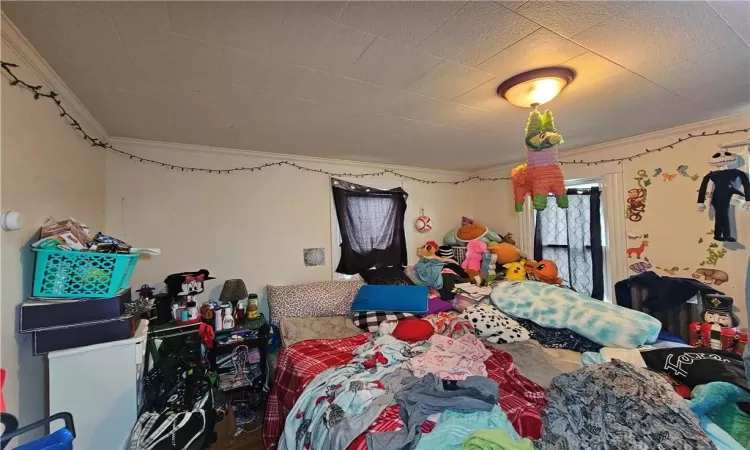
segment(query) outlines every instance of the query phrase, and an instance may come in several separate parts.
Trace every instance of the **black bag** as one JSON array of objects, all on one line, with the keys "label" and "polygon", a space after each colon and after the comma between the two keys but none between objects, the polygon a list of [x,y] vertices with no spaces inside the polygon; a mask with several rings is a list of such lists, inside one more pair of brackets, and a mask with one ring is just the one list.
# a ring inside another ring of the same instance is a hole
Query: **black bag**
[{"label": "black bag", "polygon": [[213,398],[214,390],[210,390],[189,410],[175,413],[169,409],[161,413],[147,412],[140,416],[131,433],[127,450],[199,450],[209,448],[215,440],[214,428],[216,421],[216,415]]}]

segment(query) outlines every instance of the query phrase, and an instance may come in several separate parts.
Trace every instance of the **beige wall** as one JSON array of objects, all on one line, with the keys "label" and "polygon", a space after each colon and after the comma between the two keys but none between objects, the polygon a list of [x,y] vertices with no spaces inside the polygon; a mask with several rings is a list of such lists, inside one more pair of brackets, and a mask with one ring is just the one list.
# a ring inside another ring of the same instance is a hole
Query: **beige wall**
[{"label": "beige wall", "polygon": [[[474,205],[474,219],[480,223],[501,234],[512,233],[517,242],[520,236],[520,228],[519,215],[515,212],[512,194],[512,186],[510,181],[498,181],[494,182],[478,182],[472,184]],[[507,176],[513,166],[507,166],[482,175],[494,177]]]},{"label": "beige wall", "polygon": [[[619,173],[624,181],[624,193],[614,211],[625,211],[627,191],[637,187],[638,170],[645,170],[648,175],[653,175],[656,169],[661,169],[664,173],[675,174],[679,165],[687,165],[689,175],[701,175],[695,180],[679,175],[666,182],[662,175],[651,177],[651,184],[647,189],[647,208],[640,222],[625,221],[626,234],[637,236],[647,233],[649,244],[642,257],[648,257],[656,274],[689,278],[696,269],[702,267],[719,269],[729,273],[729,281],[717,288],[734,297],[745,327],[748,323],[745,299],[745,278],[748,260],[750,244],[750,213],[738,210],[736,214],[740,245],[726,245],[727,253],[713,266],[705,263],[708,249],[713,240],[708,233],[714,226],[707,213],[696,212],[697,191],[702,178],[710,169],[706,161],[719,145],[745,139],[750,134],[741,133],[730,135],[698,138],[620,165],[613,163],[595,166],[564,166],[563,170],[567,180],[604,176]],[[561,159],[597,160],[634,154],[649,148],[660,147],[686,135],[750,127],[750,115],[744,114],[658,132],[562,154]],[[513,211],[511,182],[503,182],[499,189],[487,190],[483,184],[474,184],[475,217],[490,227],[500,228],[505,225],[512,231],[514,226],[520,231],[521,216]],[[508,175],[513,164],[482,174],[489,176]],[[642,239],[627,239],[627,247],[637,247]],[[628,258],[627,267],[638,262],[637,258]],[[623,260],[627,255],[613,255]],[[717,251],[726,246],[718,243]],[[634,271],[628,269],[628,275],[634,275]],[[680,269],[671,274],[674,267]],[[742,157],[748,160],[747,152]]]},{"label": "beige wall", "polygon": [[[3,210],[20,211],[23,215],[23,230],[11,232],[2,232],[2,266],[0,310],[0,337],[1,349],[0,366],[8,371],[3,391],[9,412],[16,414],[23,425],[44,417],[46,396],[44,357],[32,357],[31,334],[17,335],[17,305],[30,294],[34,263],[28,244],[35,239],[39,228],[48,216],[63,218],[73,216],[97,230],[104,225],[105,177],[104,167],[105,159],[103,152],[89,146],[61,119],[54,106],[48,101],[34,101],[30,93],[10,86],[4,78],[0,81],[2,104],[2,133],[0,142],[1,168],[0,202]],[[3,41],[2,60],[22,62],[21,57]],[[20,77],[31,82],[41,82],[39,77],[25,65],[17,70]]]},{"label": "beige wall", "polygon": [[[217,299],[223,280],[242,277],[250,291],[263,295],[264,285],[300,283],[332,279],[332,251],[330,178],[326,175],[301,171],[287,167],[275,167],[260,171],[221,175],[173,171],[116,155],[107,155],[107,230],[115,236],[121,236],[135,246],[161,247],[163,255],[139,262],[132,282],[134,286],[161,283],[169,273],[207,268],[217,279],[208,283],[204,300]],[[446,231],[459,225],[462,215],[470,216],[474,213],[471,185],[435,184],[430,185],[404,180],[403,187],[409,194],[406,216],[406,236],[411,262],[416,259],[415,249],[428,240],[441,241]],[[204,149],[173,144],[161,145],[118,140],[118,146],[138,155],[178,164],[217,168],[255,165],[278,160],[278,156],[247,154],[223,151],[208,153]],[[288,157],[301,164],[334,172],[364,173],[381,170],[382,166]],[[304,267],[301,250],[313,247],[325,247],[326,266]],[[406,174],[427,179],[455,180],[467,175],[428,170],[398,169]],[[421,208],[433,219],[433,231],[421,235],[414,230],[413,224]],[[377,183],[397,178],[382,176],[371,180]],[[360,179],[359,183],[367,185],[368,179]]]}]

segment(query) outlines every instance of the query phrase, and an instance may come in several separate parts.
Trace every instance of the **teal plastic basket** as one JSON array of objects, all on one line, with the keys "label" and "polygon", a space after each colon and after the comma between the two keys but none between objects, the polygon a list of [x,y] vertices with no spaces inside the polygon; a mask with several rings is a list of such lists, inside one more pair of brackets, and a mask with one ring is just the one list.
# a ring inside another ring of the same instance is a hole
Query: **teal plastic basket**
[{"label": "teal plastic basket", "polygon": [[115,296],[118,291],[129,286],[130,279],[140,255],[96,253],[92,252],[66,251],[43,249],[33,249],[36,253],[35,271],[32,295],[36,297],[67,298],[106,298]]}]

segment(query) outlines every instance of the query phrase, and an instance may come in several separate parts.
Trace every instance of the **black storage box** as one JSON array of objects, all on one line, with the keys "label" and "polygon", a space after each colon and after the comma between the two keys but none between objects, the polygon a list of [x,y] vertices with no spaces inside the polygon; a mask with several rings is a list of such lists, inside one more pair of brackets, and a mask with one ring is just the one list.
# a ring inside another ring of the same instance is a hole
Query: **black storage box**
[{"label": "black storage box", "polygon": [[98,344],[131,338],[137,325],[138,317],[133,317],[89,324],[81,324],[38,331],[34,331],[34,354],[38,355],[54,351],[80,347]]},{"label": "black storage box", "polygon": [[110,321],[120,318],[125,313],[125,303],[132,300],[131,288],[126,288],[119,292],[117,296],[103,299],[31,299],[24,302],[20,305],[19,322],[20,320],[19,330],[23,333],[61,328],[67,328],[73,325],[82,324],[90,324],[99,322]]}]

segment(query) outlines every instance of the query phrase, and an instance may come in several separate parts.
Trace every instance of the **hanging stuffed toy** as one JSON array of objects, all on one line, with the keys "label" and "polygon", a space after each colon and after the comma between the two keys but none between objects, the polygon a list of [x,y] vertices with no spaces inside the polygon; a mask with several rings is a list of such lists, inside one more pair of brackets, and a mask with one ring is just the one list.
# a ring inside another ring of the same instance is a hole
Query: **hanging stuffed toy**
[{"label": "hanging stuffed toy", "polygon": [[546,209],[548,193],[553,193],[556,197],[557,205],[561,208],[568,208],[568,202],[564,180],[557,158],[558,154],[557,145],[564,142],[562,138],[555,128],[553,114],[548,110],[542,115],[536,108],[530,115],[526,127],[526,134],[525,141],[527,149],[527,158],[525,163],[518,166],[512,170],[511,175],[514,193],[515,209],[518,213],[523,211],[523,204],[527,193],[532,195],[534,209],[539,210]]},{"label": "hanging stuffed toy", "polygon": [[[709,181],[714,183],[714,187],[710,202],[715,211],[714,240],[719,241],[735,242],[736,238],[732,236],[729,214],[730,203],[733,195],[742,195],[746,201],[750,199],[750,182],[746,173],[736,168],[729,168],[737,162],[737,155],[726,151],[720,151],[711,156],[708,163],[717,170],[709,172],[703,179],[699,191],[697,202],[698,211],[703,212],[706,208],[705,203],[707,190]],[[745,193],[735,188],[735,184],[739,180]]]}]

